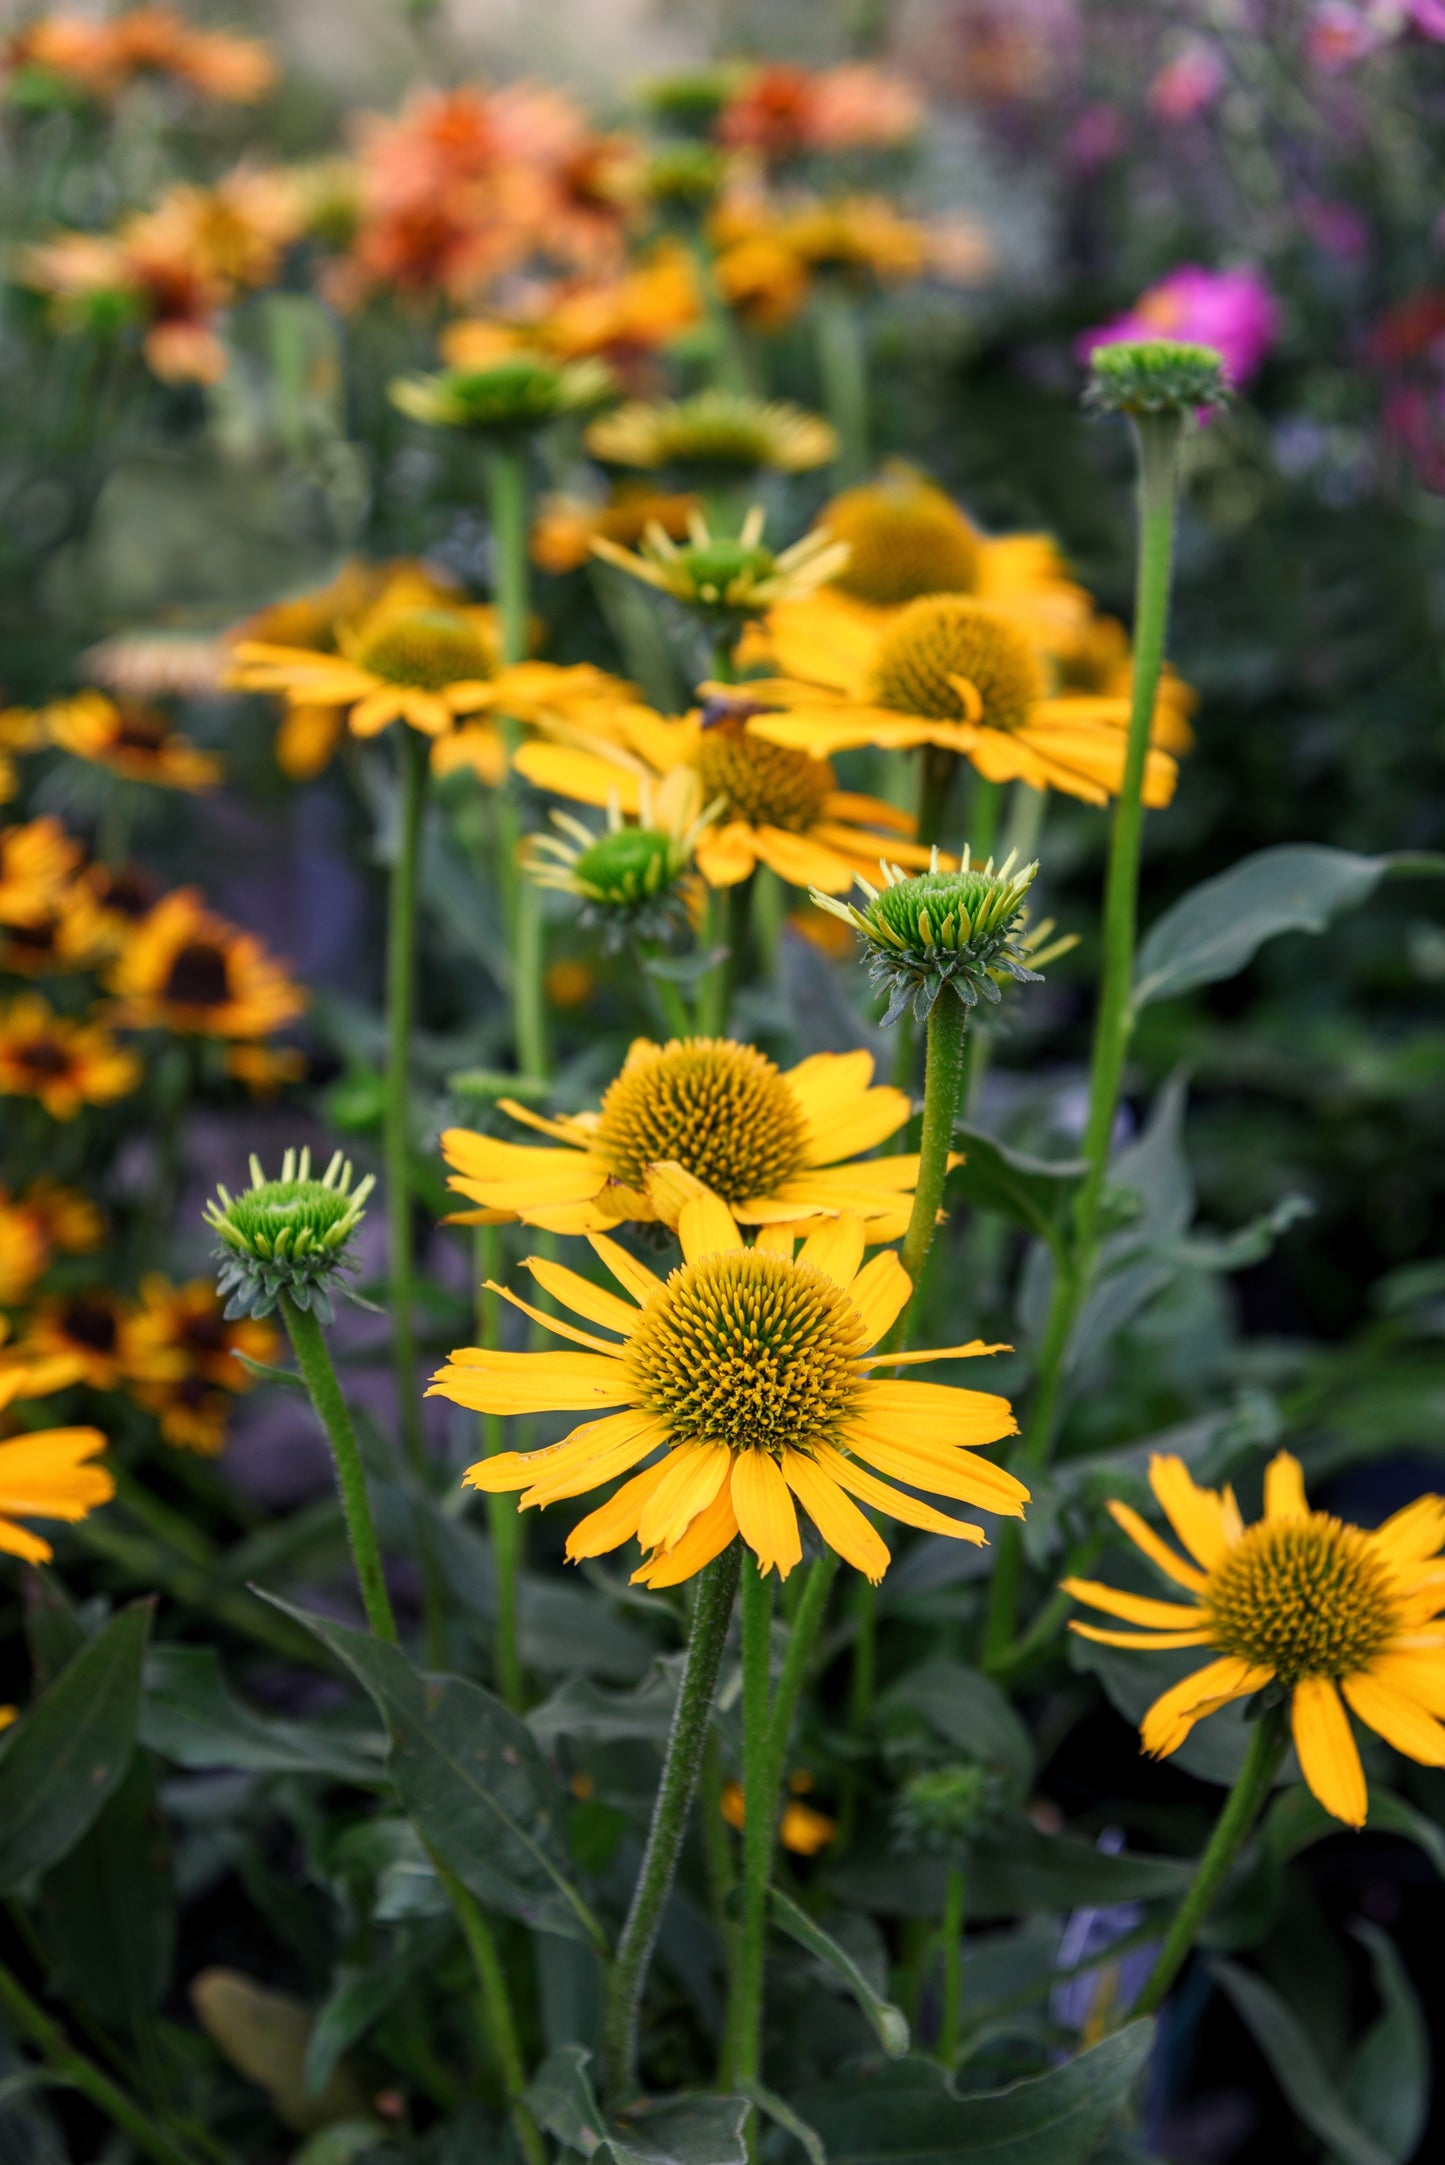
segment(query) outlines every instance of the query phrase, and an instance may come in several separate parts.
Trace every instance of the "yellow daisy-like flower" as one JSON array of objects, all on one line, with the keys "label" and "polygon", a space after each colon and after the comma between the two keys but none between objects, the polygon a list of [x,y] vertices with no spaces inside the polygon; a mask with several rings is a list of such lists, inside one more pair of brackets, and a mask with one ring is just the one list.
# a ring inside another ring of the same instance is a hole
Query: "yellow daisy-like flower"
[{"label": "yellow daisy-like flower", "polygon": [[105,1220],[99,1208],[79,1190],[43,1178],[29,1184],[17,1201],[37,1222],[49,1244],[61,1252],[71,1255],[90,1252],[99,1246],[104,1236]]},{"label": "yellow daisy-like flower", "polygon": [[46,1299],[33,1311],[18,1351],[31,1361],[61,1361],[71,1364],[71,1380],[80,1381],[97,1390],[110,1390],[124,1381],[165,1375],[166,1363],[158,1357],[153,1335],[142,1329],[136,1305],[98,1284]]},{"label": "yellow daisy-like flower", "polygon": [[[0,1550],[33,1565],[49,1561],[53,1555],[51,1543],[18,1521],[35,1518],[77,1523],[114,1495],[114,1480],[104,1467],[88,1463],[106,1448],[106,1437],[94,1427],[73,1427],[26,1433],[0,1443]],[[25,1393],[23,1372],[17,1369],[0,1375],[0,1408]]]},{"label": "yellow daisy-like flower", "polygon": [[18,921],[9,921],[0,913],[0,970],[24,976],[44,976],[90,968],[102,957],[108,944],[106,927],[92,906],[84,880],[57,889],[43,913],[28,913]]},{"label": "yellow daisy-like flower", "polygon": [[[982,1544],[984,1531],[892,1486],[881,1474],[996,1513],[1022,1517],[1027,1490],[972,1449],[1015,1431],[1011,1408],[1001,1397],[928,1383],[873,1379],[870,1368],[899,1365],[900,1355],[874,1352],[909,1298],[911,1283],[891,1249],[863,1264],[864,1225],[850,1213],[812,1233],[796,1257],[791,1232],[768,1228],[746,1249],[724,1204],[706,1192],[685,1203],[677,1227],[685,1261],[664,1281],[602,1234],[589,1237],[626,1297],[603,1290],[570,1270],[536,1257],[527,1264],[541,1288],[612,1338],[548,1317],[510,1293],[503,1295],[572,1346],[533,1354],[463,1348],[434,1378],[430,1390],[474,1411],[509,1415],[568,1409],[592,1415],[560,1443],[534,1453],[500,1452],[468,1469],[466,1482],[491,1493],[521,1491],[521,1508],[573,1498],[627,1473],[632,1478],[571,1531],[566,1552],[573,1560],[610,1552],[637,1537],[646,1555],[632,1578],[657,1588],[692,1578],[740,1534],[762,1570],[786,1578],[802,1557],[795,1498],[829,1546],[876,1584],[888,1566],[890,1552],[858,1504],[927,1530]],[[995,1350],[977,1342],[900,1357],[909,1363],[964,1358]]]},{"label": "yellow daisy-like flower", "polygon": [[50,1258],[50,1243],[40,1219],[21,1202],[0,1189],[0,1305],[14,1307],[23,1303],[47,1268]]},{"label": "yellow daisy-like flower", "polygon": [[675,402],[631,402],[592,422],[586,436],[587,449],[602,462],[647,470],[666,466],[740,477],[768,470],[791,473],[805,472],[828,463],[836,453],[836,434],[825,420],[783,401],[768,402],[716,387]]},{"label": "yellow daisy-like flower", "polygon": [[64,1121],[74,1118],[84,1105],[102,1105],[135,1091],[141,1079],[141,1066],[135,1055],[121,1046],[102,1024],[60,1016],[39,995],[24,995],[0,1007],[0,1094],[36,1097],[51,1118]]},{"label": "yellow daisy-like flower", "polygon": [[753,732],[753,717],[764,713],[748,686],[745,692],[721,691],[704,709],[678,721],[636,703],[613,703],[585,713],[552,740],[527,743],[517,754],[515,765],[528,779],[560,796],[638,817],[646,788],[682,767],[696,772],[701,803],[719,806],[715,821],[697,841],[694,860],[706,883],[717,888],[745,880],[762,862],[789,884],[845,893],[858,872],[876,871],[882,855],[919,869],[928,866],[929,852],[910,841],[915,822],[879,798],[837,790],[830,763],[806,751],[769,742]]},{"label": "yellow daisy-like flower", "polygon": [[0,830],[0,924],[19,925],[43,921],[68,890],[85,852],[54,818],[45,817]]},{"label": "yellow daisy-like flower", "polygon": [[133,1395],[158,1421],[163,1440],[174,1447],[216,1457],[224,1448],[236,1394],[251,1390],[256,1380],[237,1355],[262,1364],[275,1361],[278,1340],[270,1323],[250,1317],[227,1321],[213,1282],[201,1279],[179,1287],[157,1273],[143,1280],[132,1333],[150,1373],[133,1383]]},{"label": "yellow daisy-like flower", "polygon": [[[789,711],[760,713],[747,726],[777,745],[821,755],[860,745],[905,749],[928,744],[954,750],[991,782],[1021,781],[1102,805],[1121,787],[1127,745],[1128,699],[1120,696],[1051,695],[1043,652],[1018,616],[968,596],[945,594],[918,598],[885,622],[840,618],[826,629],[771,635],[776,660],[793,674],[747,687],[761,704]],[[1172,756],[1156,747],[1147,754],[1143,799],[1152,807],[1169,803],[1178,771]]]},{"label": "yellow daisy-like flower", "polygon": [[1309,1508],[1297,1459],[1281,1451],[1266,1470],[1263,1519],[1246,1527],[1232,1492],[1199,1488],[1177,1456],[1151,1459],[1150,1486],[1185,1552],[1182,1556],[1126,1504],[1110,1502],[1112,1518],[1158,1569],[1191,1598],[1161,1602],[1081,1579],[1062,1582],[1076,1600],[1143,1629],[1127,1632],[1074,1621],[1070,1627],[1086,1639],[1134,1649],[1210,1648],[1217,1657],[1168,1690],[1149,1709],[1140,1728],[1145,1751],[1160,1757],[1175,1751],[1201,1717],[1272,1684],[1289,1695],[1293,1739],[1305,1781],[1326,1812],[1354,1827],[1365,1824],[1368,1799],[1364,1775],[1346,1707],[1403,1755],[1427,1765],[1445,1766],[1445,1565],[1438,1554],[1445,1539],[1445,1499],[1425,1495],[1370,1532]]},{"label": "yellow daisy-like flower", "polygon": [[[1132,690],[1133,662],[1128,634],[1123,624],[1110,616],[1092,616],[1080,629],[1075,640],[1058,654],[1061,689],[1129,698]],[[1153,740],[1172,754],[1186,753],[1193,747],[1194,735],[1190,720],[1199,700],[1194,691],[1166,661],[1162,668],[1156,695]]]},{"label": "yellow daisy-like flower", "polygon": [[917,1154],[864,1158],[905,1124],[911,1107],[906,1092],[873,1083],[874,1060],[867,1051],[813,1055],[785,1073],[755,1047],[724,1039],[690,1038],[661,1044],[638,1039],[595,1112],[548,1120],[508,1099],[500,1101],[508,1116],[552,1138],[561,1148],[512,1143],[459,1128],[442,1133],[452,1190],[482,1208],[473,1223],[511,1220],[566,1233],[603,1232],[629,1221],[677,1221],[683,1205],[700,1185],[720,1201],[738,1226],[784,1225],[802,1231],[810,1220],[844,1211],[858,1213],[870,1245],[899,1237],[906,1226],[919,1164]]},{"label": "yellow daisy-like flower", "polygon": [[178,729],[162,708],[138,699],[115,700],[92,688],[42,709],[42,718],[51,742],[74,756],[99,765],[122,778],[192,792],[204,792],[217,786],[224,775],[221,761],[197,749]]},{"label": "yellow daisy-like flower", "polygon": [[306,996],[258,940],[207,909],[197,889],[183,889],[163,898],[124,944],[107,980],[126,1025],[225,1038],[261,1038],[293,1021],[306,1007]]}]

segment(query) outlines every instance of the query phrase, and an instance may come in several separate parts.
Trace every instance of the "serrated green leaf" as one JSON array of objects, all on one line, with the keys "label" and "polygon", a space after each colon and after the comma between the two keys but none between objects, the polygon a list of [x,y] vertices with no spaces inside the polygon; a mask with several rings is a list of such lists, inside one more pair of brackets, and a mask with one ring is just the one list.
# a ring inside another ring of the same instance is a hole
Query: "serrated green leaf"
[{"label": "serrated green leaf", "polygon": [[13,1891],[66,1856],[96,1819],[125,1776],[135,1747],[143,1657],[154,1605],[148,1600],[133,1603],[76,1653],[15,1726],[0,1757],[0,1891]]},{"label": "serrated green leaf", "polygon": [[1326,846],[1290,844],[1259,851],[1187,893],[1160,917],[1145,936],[1137,955],[1134,1008],[1236,975],[1265,942],[1287,931],[1322,932],[1339,913],[1364,901],[1387,873],[1445,873],[1445,857],[1393,855],[1370,857]]},{"label": "serrated green leaf", "polygon": [[1303,2124],[1347,2165],[1398,2165],[1350,2113],[1305,2028],[1281,1998],[1262,1979],[1226,1960],[1216,1958],[1208,1965],[1270,2065],[1284,2095]]},{"label": "serrated green leaf", "polygon": [[782,1890],[775,1886],[768,1891],[772,1920],[782,1931],[842,1979],[872,2027],[883,2049],[894,2059],[907,2053],[910,2041],[909,2025],[900,2008],[880,1995],[849,1952]]},{"label": "serrated green leaf", "polygon": [[1106,2133],[1121,2114],[1152,2047],[1153,2023],[1137,2021],[1067,2063],[998,2091],[957,2096],[940,2067],[918,2058],[837,2070],[823,2089],[800,2096],[796,2107],[824,2144],[830,2165],[990,2165],[1089,2165]]},{"label": "serrated green leaf", "polygon": [[367,1740],[334,1736],[314,1725],[260,1716],[230,1693],[216,1651],[211,1647],[163,1645],[153,1649],[146,1660],[139,1730],[143,1744],[178,1766],[194,1770],[227,1769],[265,1773],[311,1773],[372,1787],[384,1780],[383,1741],[378,1735],[373,1749],[367,1749]]}]

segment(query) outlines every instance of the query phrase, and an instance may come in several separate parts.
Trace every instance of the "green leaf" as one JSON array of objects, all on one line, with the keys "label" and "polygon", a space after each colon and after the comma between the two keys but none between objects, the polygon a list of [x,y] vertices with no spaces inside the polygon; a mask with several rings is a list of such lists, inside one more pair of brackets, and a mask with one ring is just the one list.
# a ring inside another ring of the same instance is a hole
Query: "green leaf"
[{"label": "green leaf", "polygon": [[154,2016],[169,1982],[175,1931],[175,1897],[167,1829],[156,1807],[154,1767],[143,1754],[135,1754],[126,1774],[80,1842],[45,1876],[41,1891],[45,1941],[60,1970],[64,1993],[109,2027],[150,2050]]},{"label": "green leaf", "polygon": [[1065,1213],[1088,1167],[1084,1160],[1045,1160],[1023,1153],[976,1129],[964,1125],[955,1129],[955,1138],[965,1160],[950,1173],[947,1184],[950,1202],[962,1201],[1009,1218],[1055,1247],[1061,1239]]},{"label": "green leaf", "polygon": [[[1343,1834],[1342,1824],[1322,1807],[1302,1783],[1297,1783],[1273,1800],[1264,1828],[1264,1843],[1277,1863],[1284,1864],[1317,1841]],[[1445,1831],[1401,1797],[1377,1784],[1372,1784],[1369,1795],[1368,1823],[1372,1832],[1390,1832],[1415,1843],[1429,1858],[1439,1875],[1445,1879]]]},{"label": "green leaf", "polygon": [[878,1993],[856,1960],[787,1894],[774,1885],[768,1892],[774,1924],[842,1979],[872,2027],[884,2051],[894,2059],[908,2053],[910,2041],[909,2025],[901,2010]]},{"label": "green leaf", "polygon": [[389,1768],[400,1802],[425,1842],[483,1902],[534,1926],[601,1943],[601,1930],[564,1870],[563,1796],[527,1725],[492,1695],[462,1678],[419,1674],[398,1648],[268,1596],[267,1600],[315,1633],[345,1663],[372,1698],[392,1741]]},{"label": "green leaf", "polygon": [[313,1725],[270,1718],[256,1713],[231,1695],[213,1647],[168,1645],[153,1648],[145,1664],[140,1724],[141,1742],[174,1764],[192,1770],[226,1769],[263,1773],[321,1774],[360,1785],[375,1786],[384,1779],[383,1739],[336,1737]]},{"label": "green leaf", "polygon": [[1399,2165],[1414,2158],[1430,2115],[1431,2061],[1429,2029],[1417,1994],[1395,1946],[1379,1928],[1361,1920],[1351,1928],[1369,1952],[1381,2012],[1352,2055],[1340,2089],[1346,2108]]},{"label": "green leaf", "polygon": [[307,1388],[304,1380],[296,1370],[260,1361],[233,1348],[231,1356],[255,1381],[280,1387],[305,1395]]},{"label": "green leaf", "polygon": [[831,2075],[825,2087],[800,2099],[797,2107],[824,2145],[830,2165],[990,2165],[1088,2165],[1110,2127],[1124,2109],[1131,2088],[1147,2060],[1153,2037],[1152,2022],[1136,2022],[1065,2064],[997,2091],[957,2096],[940,2067],[921,2059],[846,2067]]},{"label": "green leaf", "polygon": [[738,2087],[760,2112],[787,2132],[805,2153],[810,2165],[828,2165],[827,2154],[815,2131],[778,2095],[755,2080],[745,2080]]},{"label": "green leaf", "polygon": [[561,1736],[601,1743],[638,1740],[663,1744],[669,1735],[684,1656],[661,1657],[638,1686],[629,1691],[612,1691],[583,1676],[570,1677],[526,1716],[527,1724],[543,1749],[550,1751]]},{"label": "green leaf", "polygon": [[[1103,1851],[1079,1836],[1045,1834],[1020,1814],[973,1846],[969,1871],[969,1909],[975,1919],[990,1920],[1079,1907],[1177,1898],[1191,1882],[1194,1867],[1188,1860]],[[845,1863],[828,1873],[828,1890],[848,1905],[883,1916],[898,1915],[938,1919],[943,1910],[947,1864],[938,1857],[917,1854]]]},{"label": "green leaf", "polygon": [[1275,1992],[1259,1978],[1228,1961],[1215,1958],[1209,1967],[1265,2056],[1287,2100],[1304,2125],[1347,2165],[1398,2165],[1396,2161],[1351,2114],[1303,2025]]},{"label": "green leaf", "polygon": [[317,2012],[304,2054],[304,2080],[308,2094],[315,2099],[323,2092],[342,2056],[364,2036],[384,2011],[413,1983],[405,1963],[390,1960],[378,1965],[340,1964],[333,1977],[331,1988]]},{"label": "green leaf", "polygon": [[743,2097],[678,2097],[646,2102],[624,2118],[606,2120],[597,2102],[587,2070],[592,2056],[583,2046],[567,2045],[549,2054],[529,2085],[524,2098],[538,2124],[566,2147],[601,2165],[747,2165],[743,2129],[749,2105]]},{"label": "green leaf", "polygon": [[[1162,1650],[1141,1654],[1088,1641],[1071,1632],[1068,1636],[1068,1660],[1074,1669],[1097,1675],[1111,1703],[1124,1718],[1137,1727],[1149,1707],[1162,1693],[1210,1659],[1208,1649]],[[1233,1785],[1243,1762],[1250,1735],[1242,1701],[1221,1709],[1199,1722],[1182,1745],[1170,1755],[1171,1763],[1202,1780],[1226,1787]],[[1300,1780],[1292,1750],[1277,1776],[1277,1785]]]},{"label": "green leaf", "polygon": [[126,1774],[135,1746],[143,1656],[152,1616],[153,1602],[144,1599],[129,1606],[77,1652],[16,1725],[0,1758],[0,1891],[11,1892],[67,1855],[95,1820]]},{"label": "green leaf", "polygon": [[879,1700],[880,1719],[897,1710],[913,1711],[926,1720],[940,1738],[968,1756],[989,1765],[1020,1786],[1031,1780],[1034,1763],[1033,1747],[1027,1731],[1000,1688],[980,1671],[941,1657],[912,1670]]},{"label": "green leaf", "polygon": [[289,2165],[358,2165],[368,2154],[381,2148],[388,2142],[389,2132],[383,2124],[372,2119],[349,2119],[332,2124],[318,2132],[292,2154]]},{"label": "green leaf", "polygon": [[1259,851],[1187,893],[1155,922],[1139,947],[1133,1003],[1135,1008],[1231,977],[1245,966],[1265,942],[1287,931],[1322,932],[1339,913],[1366,900],[1386,873],[1445,873],[1445,857],[1393,855],[1370,857],[1318,845],[1284,845]]}]

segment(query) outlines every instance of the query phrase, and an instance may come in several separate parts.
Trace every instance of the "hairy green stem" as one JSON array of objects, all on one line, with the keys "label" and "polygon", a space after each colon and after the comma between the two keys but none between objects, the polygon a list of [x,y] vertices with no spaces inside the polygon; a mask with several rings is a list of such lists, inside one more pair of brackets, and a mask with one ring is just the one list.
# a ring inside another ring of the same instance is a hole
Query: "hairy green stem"
[{"label": "hairy green stem", "polygon": [[952,1863],[947,1876],[944,1913],[941,1929],[942,1966],[942,1999],[938,2047],[939,2057],[945,2067],[951,2069],[958,2053],[962,2031],[963,1936],[966,1894],[966,1873],[961,1863]]},{"label": "hairy green stem", "polygon": [[387,938],[386,1024],[387,1028],[384,1115],[384,1160],[387,1185],[387,1228],[394,1357],[400,1425],[408,1459],[415,1473],[425,1476],[426,1458],[416,1371],[410,1148],[410,1048],[415,1016],[415,968],[419,856],[429,765],[429,740],[408,726],[398,729],[399,815],[395,862],[391,872]]},{"label": "hairy green stem", "polygon": [[[524,1544],[524,1524],[514,1493],[508,1492],[487,1495],[487,1511],[495,1580],[496,1615],[493,1655],[499,1697],[515,1712],[522,1712],[526,1703],[520,1651],[520,1578]],[[487,1283],[501,1281],[501,1227],[486,1224],[477,1228],[475,1254],[478,1281],[476,1319],[479,1347],[496,1351],[500,1339],[498,1299],[482,1290]],[[508,1446],[500,1415],[482,1415],[480,1423],[483,1456],[493,1456]]]},{"label": "hairy green stem", "polygon": [[674,1876],[699,1777],[739,1574],[741,1543],[736,1540],[700,1575],[687,1655],[645,1851],[608,1982],[603,2039],[607,2092],[614,2104],[625,2104],[636,2094],[639,2022],[646,1976]]},{"label": "hairy green stem", "polygon": [[930,1013],[927,1028],[924,1101],[919,1170],[909,1221],[901,1251],[901,1261],[913,1287],[909,1310],[918,1304],[922,1277],[935,1234],[937,1215],[942,1199],[954,1129],[963,1090],[967,1036],[968,1011],[946,986],[940,993]]},{"label": "hairy green stem", "polygon": [[743,1792],[742,1891],[727,2012],[722,2075],[726,2086],[742,2086],[760,2074],[762,2005],[768,1893],[774,1848],[777,1797],[768,1785],[771,1762],[770,1654],[774,1579],[762,1574],[750,1550],[743,1559],[741,1595],[742,1641]]},{"label": "hairy green stem", "polygon": [[1228,1870],[1268,1798],[1286,1749],[1287,1735],[1282,1708],[1263,1714],[1253,1725],[1244,1760],[1199,1863],[1193,1883],[1165,1937],[1148,1980],[1130,2012],[1130,2019],[1156,2013],[1192,1948]]},{"label": "hairy green stem", "polygon": [[839,487],[852,487],[863,480],[869,467],[869,397],[867,359],[857,296],[837,279],[825,277],[818,282],[813,305],[817,360],[823,409],[835,429],[838,446],[833,469]]},{"label": "hairy green stem", "polygon": [[523,2096],[527,2079],[505,1971],[492,1930],[475,1897],[433,1851],[430,1858],[451,1904],[466,1943],[478,1983],[480,2020],[506,2093],[514,2133],[526,2165],[547,2165],[547,2149]]},{"label": "hairy green stem", "polygon": [[310,1400],[330,1442],[342,1507],[358,1583],[370,1628],[374,1636],[396,1645],[398,1637],[368,1495],[365,1472],[350,1416],[321,1329],[312,1310],[300,1308],[285,1291],[280,1295],[280,1309]]},{"label": "hairy green stem", "polygon": [[[544,981],[545,947],[541,890],[529,879],[517,876],[516,851],[520,835],[514,773],[509,775],[500,837],[506,861],[502,872],[509,904],[514,1030],[518,1068],[528,1076],[544,1077],[549,1071]],[[488,452],[486,473],[493,552],[493,582],[503,665],[511,667],[527,658],[530,590],[528,453],[525,445],[506,446]],[[510,760],[520,738],[517,723],[503,716],[500,725]]]},{"label": "hairy green stem", "polygon": [[198,2165],[197,2153],[157,2125],[153,2109],[141,2105],[103,2070],[71,2044],[61,2029],[29,1994],[7,1967],[0,1963],[0,2007],[11,2026],[34,2045],[58,2078],[83,2096],[133,2143],[138,2152],[158,2165]]},{"label": "hairy green stem", "polygon": [[751,878],[724,888],[709,890],[707,925],[708,945],[722,945],[725,952],[704,981],[699,997],[698,1034],[716,1038],[726,1033],[738,968],[746,938],[751,908]]}]

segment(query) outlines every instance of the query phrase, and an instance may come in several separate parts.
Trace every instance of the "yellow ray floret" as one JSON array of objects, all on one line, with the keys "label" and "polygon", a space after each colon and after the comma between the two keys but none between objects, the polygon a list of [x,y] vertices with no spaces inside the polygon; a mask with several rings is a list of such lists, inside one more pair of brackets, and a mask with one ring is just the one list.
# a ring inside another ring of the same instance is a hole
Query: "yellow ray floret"
[{"label": "yellow ray floret", "polygon": [[1154,1457],[1149,1468],[1152,1490],[1185,1557],[1125,1504],[1109,1504],[1115,1521],[1164,1576],[1195,1598],[1158,1600],[1079,1578],[1064,1581],[1065,1590],[1091,1609],[1141,1629],[1123,1630],[1076,1622],[1070,1627],[1086,1638],[1135,1650],[1206,1647],[1217,1657],[1170,1688],[1147,1711],[1142,1726],[1143,1749],[1157,1756],[1173,1752],[1203,1716],[1272,1684],[1289,1693],[1293,1739],[1304,1779],[1324,1809],[1353,1827],[1365,1822],[1368,1798],[1350,1713],[1398,1751],[1422,1764],[1445,1766],[1445,1633],[1437,1622],[1445,1608],[1445,1572],[1438,1554],[1445,1539],[1445,1499],[1424,1496],[1371,1532],[1310,1509],[1298,1460],[1281,1451],[1266,1470],[1263,1517],[1246,1527],[1231,1491],[1200,1488],[1178,1457]]},{"label": "yellow ray floret", "polygon": [[[579,1344],[531,1354],[462,1348],[432,1381],[432,1392],[493,1415],[564,1409],[592,1415],[559,1443],[534,1452],[502,1452],[469,1468],[467,1482],[492,1493],[519,1492],[523,1508],[566,1499],[628,1475],[622,1486],[573,1528],[566,1549],[573,1560],[609,1552],[636,1537],[645,1555],[633,1578],[658,1588],[693,1576],[740,1535],[765,1572],[785,1578],[802,1558],[799,1504],[825,1544],[876,1583],[890,1552],[859,1504],[935,1533],[981,1543],[984,1531],[910,1492],[917,1489],[999,1514],[1022,1516],[1028,1490],[976,1450],[1016,1431],[1009,1402],[993,1394],[869,1376],[884,1357],[871,1349],[907,1300],[908,1280],[891,1252],[864,1261],[864,1225],[850,1212],[822,1223],[795,1254],[793,1236],[770,1227],[768,1245],[747,1248],[724,1202],[700,1187],[681,1204],[677,1225],[684,1261],[663,1281],[602,1235],[589,1242],[623,1291],[620,1296],[540,1258],[528,1263],[535,1281],[585,1322],[616,1335],[606,1339],[518,1302],[537,1322]],[[977,1342],[913,1356],[921,1361],[968,1357],[991,1350]]]}]

